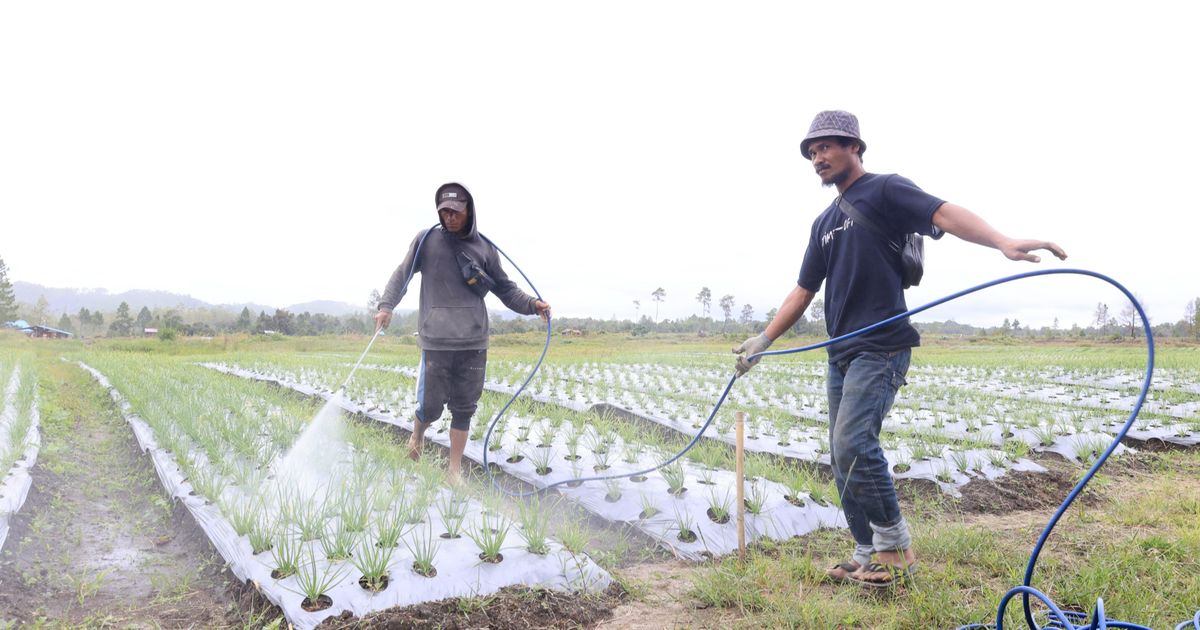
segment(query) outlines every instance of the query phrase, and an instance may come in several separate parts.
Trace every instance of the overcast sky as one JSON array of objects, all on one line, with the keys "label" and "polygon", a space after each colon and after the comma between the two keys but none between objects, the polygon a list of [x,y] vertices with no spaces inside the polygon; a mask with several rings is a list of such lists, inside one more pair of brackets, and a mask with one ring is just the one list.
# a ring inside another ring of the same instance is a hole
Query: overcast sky
[{"label": "overcast sky", "polygon": [[[463,181],[475,195],[481,229],[519,263],[560,316],[630,317],[654,312],[651,291],[666,290],[658,317],[683,318],[700,310],[694,297],[706,285],[716,301],[728,293],[761,316],[793,288],[812,221],[837,193],[822,186],[797,146],[817,110],[846,108],[860,117],[869,172],[901,173],[934,195],[973,209],[1005,234],[1058,241],[1071,257],[1030,266],[949,237],[927,245],[926,280],[907,294],[911,307],[980,282],[1039,268],[1080,267],[1111,275],[1141,296],[1154,322],[1180,320],[1186,302],[1200,296],[1195,262],[1197,203],[1185,181],[1195,176],[1199,105],[1195,85],[1200,46],[1193,12],[1185,2],[878,2],[806,3],[602,2],[270,3],[238,2],[11,2],[0,4],[0,248],[11,279],[59,287],[169,290],[216,303],[249,301],[278,306],[323,298],[365,304],[372,289],[381,289],[416,231],[436,222],[432,193],[443,181]],[[976,295],[917,317],[989,325],[1014,317],[1029,325],[1088,323],[1098,301],[1120,311],[1121,294],[1095,279],[1054,275]]]}]

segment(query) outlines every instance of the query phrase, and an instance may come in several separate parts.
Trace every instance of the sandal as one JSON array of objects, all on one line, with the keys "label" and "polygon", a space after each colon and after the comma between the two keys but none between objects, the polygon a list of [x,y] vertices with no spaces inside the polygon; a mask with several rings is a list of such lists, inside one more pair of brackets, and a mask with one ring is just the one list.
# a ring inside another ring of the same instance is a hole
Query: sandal
[{"label": "sandal", "polygon": [[859,570],[864,573],[887,573],[887,579],[881,581],[869,580],[849,575],[846,579],[857,584],[873,588],[887,588],[901,582],[909,580],[916,574],[919,566],[915,563],[905,566],[900,566],[873,562]]},{"label": "sandal", "polygon": [[825,570],[825,579],[834,582],[845,582],[849,580],[851,574],[859,570],[862,567],[856,563],[850,562],[843,562],[833,565]]}]

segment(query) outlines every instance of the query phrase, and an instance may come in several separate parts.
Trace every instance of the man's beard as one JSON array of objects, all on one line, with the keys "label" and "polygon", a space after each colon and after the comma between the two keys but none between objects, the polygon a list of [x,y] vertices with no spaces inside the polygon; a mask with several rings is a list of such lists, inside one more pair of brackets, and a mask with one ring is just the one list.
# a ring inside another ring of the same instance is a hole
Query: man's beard
[{"label": "man's beard", "polygon": [[838,186],[846,181],[849,176],[849,170],[835,174],[830,180],[822,180],[822,185],[825,187],[833,187]]}]

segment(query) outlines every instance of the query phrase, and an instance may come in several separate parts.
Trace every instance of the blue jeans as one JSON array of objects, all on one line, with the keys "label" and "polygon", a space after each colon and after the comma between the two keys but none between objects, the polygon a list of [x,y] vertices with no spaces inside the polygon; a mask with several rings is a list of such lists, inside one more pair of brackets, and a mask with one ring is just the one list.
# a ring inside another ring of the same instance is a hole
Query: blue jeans
[{"label": "blue jeans", "polygon": [[911,357],[911,349],[890,352],[865,352],[828,367],[827,391],[830,414],[830,448],[834,478],[842,500],[842,508],[857,545],[855,559],[861,563],[870,557],[869,550],[884,551],[907,548],[911,543],[906,523],[902,517],[889,465],[879,440],[882,421],[894,402],[897,390],[904,384]]}]

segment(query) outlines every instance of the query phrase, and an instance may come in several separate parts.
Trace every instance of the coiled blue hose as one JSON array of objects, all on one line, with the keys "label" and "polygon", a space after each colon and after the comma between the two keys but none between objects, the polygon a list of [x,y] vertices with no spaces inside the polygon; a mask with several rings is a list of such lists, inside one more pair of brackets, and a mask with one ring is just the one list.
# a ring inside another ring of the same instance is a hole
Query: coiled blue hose
[{"label": "coiled blue hose", "polygon": [[[1003,629],[1003,620],[1008,602],[1019,593],[1022,597],[1026,622],[1032,630],[1038,630],[1030,605],[1031,596],[1043,602],[1051,611],[1052,623],[1045,627],[1066,630],[1121,628],[1137,630],[1152,630],[1144,626],[1105,618],[1103,599],[1098,599],[1090,624],[1082,613],[1061,611],[1048,596],[1030,585],[1039,555],[1052,531],[1067,509],[1120,443],[1134,422],[1148,394],[1152,378],[1155,353],[1153,336],[1145,310],[1129,290],[1111,277],[1093,271],[1070,268],[1039,270],[1012,275],[974,286],[938,299],[852,332],[820,342],[796,348],[761,352],[746,358],[752,362],[762,357],[798,353],[827,347],[891,324],[945,303],[988,288],[1014,281],[1040,276],[1069,274],[1094,277],[1113,285],[1127,297],[1140,317],[1147,342],[1147,367],[1141,390],[1130,415],[1110,444],[1071,491],[1048,522],[1033,549],[1027,566],[1023,585],[1015,587],[1006,593],[999,605],[995,624],[972,624],[961,626],[957,630],[973,630],[987,628]],[[585,477],[557,482],[531,492],[513,492],[503,488],[497,483],[488,462],[488,443],[495,425],[532,379],[542,364],[549,347],[552,328],[548,317],[546,324],[546,340],[540,356],[529,375],[490,423],[484,441],[484,466],[493,485],[510,496],[525,497],[565,484],[613,479],[647,474],[670,464],[679,459],[698,442],[712,422],[738,377],[736,371],[725,387],[705,422],[687,445],[674,456],[651,468],[617,475]],[[513,265],[541,300],[540,294],[526,275],[498,246],[498,251]],[[1179,624],[1175,630],[1183,630],[1190,623],[1195,630],[1200,630],[1200,609],[1194,618]]]}]

